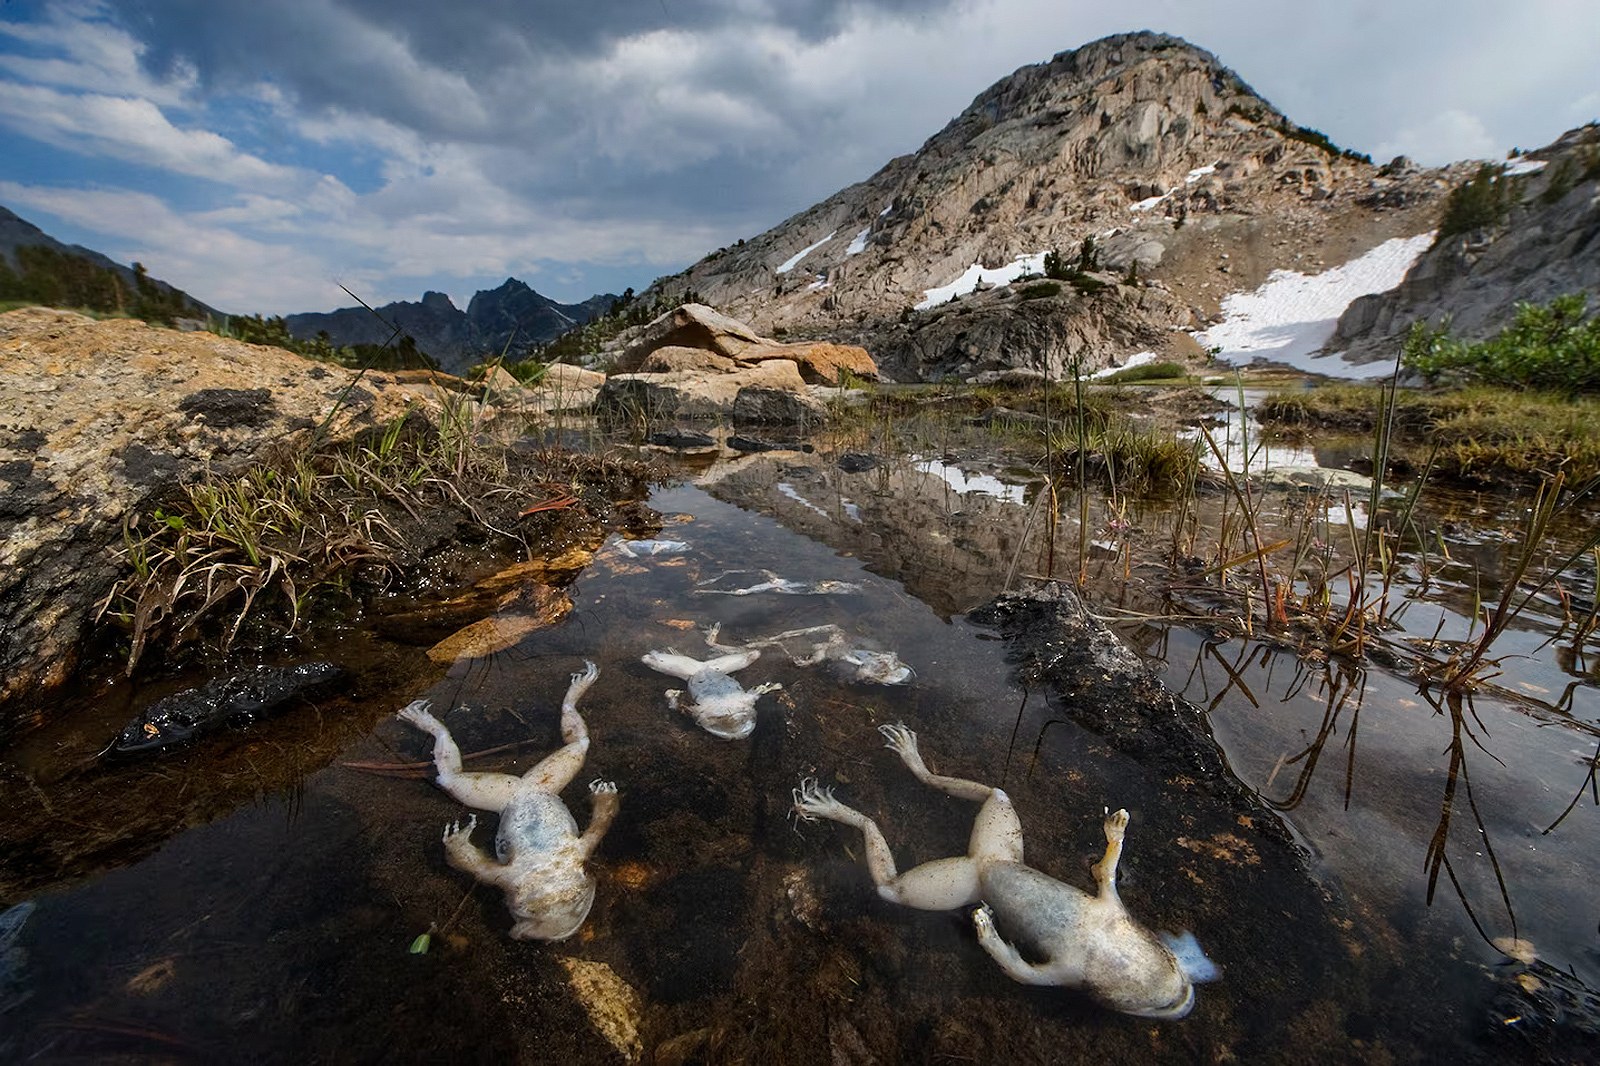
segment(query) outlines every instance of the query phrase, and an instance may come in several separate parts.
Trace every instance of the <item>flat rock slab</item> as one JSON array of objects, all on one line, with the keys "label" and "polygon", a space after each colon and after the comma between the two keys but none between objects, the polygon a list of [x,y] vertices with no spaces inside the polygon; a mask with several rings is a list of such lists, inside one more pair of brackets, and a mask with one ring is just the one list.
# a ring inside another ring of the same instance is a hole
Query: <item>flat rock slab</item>
[{"label": "flat rock slab", "polygon": [[436,403],[438,387],[308,360],[288,352],[199,333],[154,328],[133,319],[99,321],[66,310],[30,308],[0,314],[0,674],[0,741],[24,722],[16,697],[58,684],[72,672],[87,623],[119,574],[124,519],[147,510],[163,494],[210,471],[224,474],[269,456],[275,449],[301,448],[319,425],[335,440],[403,413],[409,405]]}]

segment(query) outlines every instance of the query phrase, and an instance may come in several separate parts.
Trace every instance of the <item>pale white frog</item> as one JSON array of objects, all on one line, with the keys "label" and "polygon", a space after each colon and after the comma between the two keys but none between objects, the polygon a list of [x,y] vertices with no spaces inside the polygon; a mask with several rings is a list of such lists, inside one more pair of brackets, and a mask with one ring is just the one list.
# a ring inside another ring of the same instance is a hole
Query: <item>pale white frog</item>
[{"label": "pale white frog", "polygon": [[561,735],[566,744],[520,777],[501,773],[463,771],[461,753],[449,730],[429,712],[427,701],[417,700],[399,712],[397,716],[433,736],[438,784],[465,806],[500,813],[493,860],[469,841],[477,817],[448,826],[442,838],[449,865],[503,891],[514,922],[509,935],[522,940],[563,940],[578,930],[592,907],[596,885],[584,866],[610,826],[620,806],[615,784],[598,779],[591,783],[592,809],[589,827],[581,834],[559,794],[581,771],[591,740],[575,704],[599,676],[595,664],[586,662],[586,669],[573,675],[562,706]]},{"label": "pale white frog", "polygon": [[[844,595],[861,593],[862,588],[860,584],[829,579],[806,582],[784,578],[769,570],[735,570],[725,571],[715,577],[698,582],[693,595],[717,595],[746,596],[769,592],[787,595]],[[766,580],[753,585],[739,588],[707,588],[729,575],[753,573],[760,573]]]},{"label": "pale white frog", "polygon": [[810,666],[826,662],[848,680],[889,685],[907,684],[915,676],[914,671],[897,657],[896,652],[873,649],[862,639],[849,637],[839,625],[831,623],[782,632],[766,638],[749,642],[746,647],[777,647],[785,653],[796,666]]},{"label": "pale white frog", "polygon": [[722,653],[716,658],[702,661],[672,650],[649,652],[642,657],[643,664],[655,670],[688,681],[688,702],[683,704],[683,690],[667,690],[666,697],[671,708],[688,714],[706,731],[722,739],[743,739],[753,732],[756,722],[755,704],[759,696],[782,688],[779,683],[765,683],[747,691],[729,675],[753,663],[761,654],[760,649],[728,647],[717,643],[720,625],[713,625],[706,633],[706,643],[713,650]]},{"label": "pale white frog", "polygon": [[[1158,937],[1129,915],[1117,894],[1115,875],[1129,818],[1122,809],[1105,819],[1106,853],[1094,869],[1099,893],[1092,896],[1024,864],[1021,826],[1008,795],[999,788],[931,773],[921,758],[914,733],[900,724],[879,727],[891,747],[919,780],[954,797],[981,802],[966,855],[930,861],[900,874],[882,832],[869,817],[839,802],[814,779],[807,778],[794,793],[795,811],[805,819],[825,818],[859,829],[865,838],[867,866],[882,898],[919,909],[946,910],[979,903],[972,917],[979,942],[1007,975],[1022,983],[1083,988],[1105,1005],[1127,1014],[1157,1018],[1182,1018],[1195,1002],[1194,984],[1220,977],[1217,967],[1205,956],[1191,934]],[[996,916],[1000,922],[1041,963],[1030,962],[995,932]]]}]

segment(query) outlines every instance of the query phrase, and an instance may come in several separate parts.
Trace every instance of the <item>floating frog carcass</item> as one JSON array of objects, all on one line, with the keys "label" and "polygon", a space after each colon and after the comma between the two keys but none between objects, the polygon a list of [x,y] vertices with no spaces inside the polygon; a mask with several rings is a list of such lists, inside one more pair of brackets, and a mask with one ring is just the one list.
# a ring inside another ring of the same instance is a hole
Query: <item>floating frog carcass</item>
[{"label": "floating frog carcass", "polygon": [[[932,860],[900,874],[880,828],[866,815],[838,801],[812,777],[794,791],[795,811],[806,820],[825,818],[858,829],[864,836],[867,867],[883,899],[920,909],[947,910],[982,902],[971,916],[980,944],[1009,977],[1023,983],[1084,989],[1104,1005],[1127,1014],[1156,1018],[1181,1018],[1189,1013],[1195,1001],[1194,985],[1221,975],[1190,934],[1156,936],[1130,915],[1119,898],[1114,880],[1129,817],[1124,809],[1107,816],[1104,825],[1108,849],[1094,869],[1099,893],[1093,896],[1024,864],[1021,825],[1005,791],[973,781],[936,775],[923,763],[914,733],[900,724],[879,727],[889,746],[919,780],[954,797],[981,802],[966,855]],[[1040,962],[1031,962],[996,931],[998,922]]]},{"label": "floating frog carcass", "polygon": [[688,703],[683,703],[683,690],[671,689],[665,693],[670,708],[687,714],[706,731],[722,739],[743,739],[753,732],[756,722],[755,704],[759,696],[782,688],[779,683],[765,683],[747,691],[730,675],[756,661],[762,653],[758,648],[724,646],[717,642],[721,625],[712,625],[704,637],[709,648],[722,654],[710,660],[699,660],[671,649],[649,652],[640,659],[643,664],[655,670],[687,681]]},{"label": "floating frog carcass", "polygon": [[826,663],[847,680],[888,685],[908,684],[914,677],[914,671],[900,659],[894,651],[877,649],[864,639],[848,636],[838,624],[829,623],[779,633],[747,643],[746,648],[776,647],[783,651],[794,665],[805,667]]},{"label": "floating frog carcass", "polygon": [[687,542],[665,539],[647,539],[643,540],[620,540],[615,543],[619,553],[629,558],[638,558],[642,556],[669,555],[686,553],[691,547]]},{"label": "floating frog carcass", "polygon": [[500,817],[492,860],[469,841],[477,816],[449,825],[442,836],[448,863],[453,867],[503,891],[514,922],[509,935],[521,940],[563,940],[580,928],[594,901],[595,882],[584,866],[611,825],[620,805],[615,784],[597,779],[590,784],[592,809],[589,827],[581,834],[559,794],[581,771],[591,741],[576,703],[599,676],[595,664],[586,662],[586,670],[573,674],[561,708],[561,735],[566,744],[519,777],[501,773],[464,771],[458,746],[447,728],[430,712],[427,700],[414,701],[397,715],[434,738],[433,758],[439,785],[460,802],[476,810],[497,812]]},{"label": "floating frog carcass", "polygon": [[[772,571],[763,569],[758,571],[742,570],[729,570],[698,583],[693,591],[694,595],[719,595],[742,596],[755,595],[768,592],[786,595],[847,595],[861,593],[861,584],[830,579],[822,579],[808,582],[784,578]],[[730,588],[712,587],[731,575],[746,574],[759,572],[766,580],[747,586]]]}]

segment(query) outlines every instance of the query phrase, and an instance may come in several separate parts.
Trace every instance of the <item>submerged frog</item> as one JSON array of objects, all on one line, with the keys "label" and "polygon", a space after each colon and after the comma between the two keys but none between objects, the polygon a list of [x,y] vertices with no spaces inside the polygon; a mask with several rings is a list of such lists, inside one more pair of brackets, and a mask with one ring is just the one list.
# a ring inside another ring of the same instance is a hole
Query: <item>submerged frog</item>
[{"label": "submerged frog", "polygon": [[[1082,988],[1111,1009],[1141,1017],[1182,1018],[1195,1002],[1194,983],[1217,979],[1221,974],[1190,934],[1157,937],[1128,914],[1118,895],[1114,879],[1129,817],[1124,809],[1107,816],[1104,827],[1108,845],[1103,859],[1094,867],[1099,893],[1092,896],[1024,864],[1021,825],[1005,791],[975,782],[932,774],[919,754],[915,733],[901,725],[884,725],[879,730],[917,779],[954,797],[982,802],[971,834],[968,855],[934,860],[899,874],[883,833],[869,817],[839,802],[814,779],[807,778],[794,793],[795,811],[806,820],[825,818],[859,829],[865,838],[867,866],[882,898],[919,909],[946,910],[982,902],[972,915],[979,943],[1010,977],[1022,983]],[[997,918],[1041,963],[1030,962],[995,931]]]},{"label": "submerged frog", "polygon": [[514,921],[510,936],[525,940],[562,940],[579,929],[594,902],[595,884],[583,865],[597,847],[618,812],[619,799],[615,784],[598,779],[591,783],[592,811],[588,829],[579,836],[575,821],[558,795],[581,770],[591,741],[575,703],[599,676],[595,664],[586,662],[586,670],[573,674],[562,706],[561,733],[566,744],[519,777],[500,773],[463,771],[460,750],[447,728],[429,712],[427,701],[417,700],[399,712],[397,716],[433,736],[438,784],[461,803],[478,810],[499,812],[494,861],[470,843],[477,816],[471,816],[464,828],[457,822],[447,827],[443,837],[448,864],[502,890]]},{"label": "submerged frog", "polygon": [[781,683],[765,683],[747,691],[729,675],[753,663],[761,654],[759,649],[730,647],[717,643],[720,625],[713,625],[706,633],[706,645],[722,654],[713,659],[702,661],[672,650],[649,652],[640,659],[646,666],[688,682],[688,704],[682,704],[683,691],[674,689],[665,692],[670,708],[688,713],[706,732],[723,739],[743,739],[752,733],[756,724],[755,703],[760,695],[781,689]]},{"label": "submerged frog", "polygon": [[[720,595],[743,596],[769,592],[788,595],[814,595],[857,594],[863,590],[860,584],[829,579],[806,582],[784,578],[769,570],[730,570],[699,583],[693,591],[694,595]],[[757,572],[765,577],[765,581],[743,588],[705,588],[732,574],[742,574]]]},{"label": "submerged frog", "polygon": [[686,552],[691,548],[687,542],[663,539],[648,539],[644,540],[618,540],[616,549],[622,554],[630,558],[636,558],[647,555],[651,556],[663,554],[678,554]]},{"label": "submerged frog", "polygon": [[[848,680],[889,685],[907,684],[915,675],[914,671],[901,660],[894,651],[883,651],[871,647],[862,639],[849,637],[840,626],[831,623],[783,632],[766,638],[750,642],[746,647],[779,647],[796,666],[810,666],[826,662]],[[799,654],[789,649],[800,641],[807,641],[807,650]]]}]

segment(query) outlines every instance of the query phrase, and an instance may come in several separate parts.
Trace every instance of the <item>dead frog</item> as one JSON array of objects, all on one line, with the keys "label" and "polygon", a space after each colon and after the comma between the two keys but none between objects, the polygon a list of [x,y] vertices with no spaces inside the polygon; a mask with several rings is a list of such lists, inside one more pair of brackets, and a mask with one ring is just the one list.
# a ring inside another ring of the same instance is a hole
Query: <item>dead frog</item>
[{"label": "dead frog", "polygon": [[[783,651],[796,666],[810,666],[826,662],[847,680],[890,685],[907,684],[915,675],[914,671],[901,660],[894,651],[883,651],[872,648],[862,639],[849,637],[839,625],[831,623],[783,632],[770,637],[749,642],[745,647],[776,647]],[[804,641],[805,651],[796,654],[792,649]]]},{"label": "dead frog", "polygon": [[[769,592],[788,595],[814,595],[857,594],[863,590],[860,584],[829,579],[806,582],[784,578],[769,570],[752,571],[746,570],[730,570],[698,583],[692,594],[699,595],[720,595],[743,596]],[[765,581],[742,588],[706,588],[732,574],[746,574],[757,571],[765,577]]]},{"label": "dead frog", "polygon": [[[900,724],[879,727],[891,747],[919,780],[954,797],[981,802],[966,856],[936,859],[899,874],[884,836],[871,818],[839,802],[812,777],[794,791],[795,811],[804,819],[826,818],[859,829],[865,838],[867,866],[882,898],[919,909],[946,910],[981,902],[972,917],[980,944],[1011,978],[1024,983],[1082,988],[1111,1009],[1141,1017],[1182,1018],[1195,1003],[1194,983],[1217,979],[1221,975],[1190,934],[1156,936],[1128,914],[1118,895],[1114,880],[1129,815],[1121,809],[1104,820],[1108,845],[1103,859],[1094,867],[1099,893],[1092,896],[1024,864],[1021,825],[1006,792],[980,783],[932,774],[921,758],[914,733]],[[995,931],[997,919],[1040,963],[1029,962]]]},{"label": "dead frog", "polygon": [[563,940],[578,930],[593,904],[596,883],[583,867],[613,821],[620,804],[615,784],[597,779],[590,784],[592,811],[588,829],[579,836],[574,819],[558,795],[580,772],[591,741],[575,704],[599,675],[594,663],[586,663],[586,670],[573,674],[562,706],[561,733],[566,744],[519,777],[501,773],[463,771],[460,750],[447,728],[429,712],[427,701],[417,700],[399,712],[397,716],[433,736],[438,784],[461,803],[478,810],[500,813],[493,861],[469,841],[477,816],[470,816],[464,829],[458,822],[447,827],[443,837],[447,861],[453,867],[503,891],[514,922],[509,935],[520,940]]},{"label": "dead frog", "polygon": [[667,690],[666,695],[670,708],[688,713],[706,732],[723,739],[743,739],[752,733],[756,724],[755,705],[758,696],[782,688],[779,683],[765,683],[746,692],[730,675],[754,662],[761,654],[760,649],[728,647],[717,643],[720,625],[714,625],[706,631],[706,645],[722,654],[713,659],[702,661],[672,650],[649,652],[640,659],[647,667],[687,681],[689,703],[681,704],[682,690]]}]

